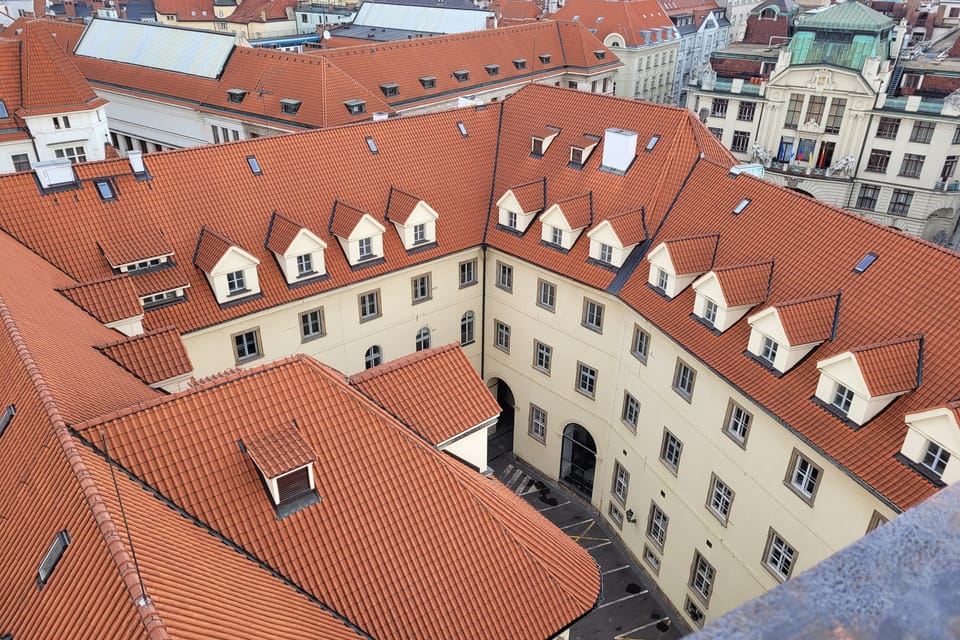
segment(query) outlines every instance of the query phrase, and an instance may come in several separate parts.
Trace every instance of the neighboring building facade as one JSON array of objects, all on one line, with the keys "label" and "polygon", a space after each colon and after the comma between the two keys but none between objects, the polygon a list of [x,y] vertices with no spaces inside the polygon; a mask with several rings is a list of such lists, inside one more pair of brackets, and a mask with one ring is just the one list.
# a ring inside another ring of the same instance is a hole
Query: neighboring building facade
[{"label": "neighboring building facade", "polygon": [[[197,377],[306,354],[350,375],[389,360],[457,340],[514,423],[514,452],[543,473],[561,481],[596,506],[690,626],[696,626],[785,581],[960,477],[956,415],[950,411],[958,352],[953,298],[914,296],[960,274],[959,256],[730,168],[736,160],[688,111],[532,84],[495,105],[147,157],[139,170],[122,160],[82,165],[55,187],[75,197],[45,198],[31,174],[1,177],[0,226],[77,281],[64,292],[104,321],[134,334],[176,326]],[[339,154],[318,181],[303,163],[332,149]],[[51,221],[66,215],[85,223],[52,230]]]},{"label": "neighboring building facade", "polygon": [[[744,44],[717,53],[712,60],[713,72],[691,90],[690,108],[703,116],[706,123],[741,160],[763,162],[770,180],[940,244],[950,243],[957,224],[956,168],[960,138],[954,135],[960,120],[950,94],[958,88],[951,40],[926,53],[914,49],[898,57],[903,31],[893,41],[894,24],[890,19],[855,2],[844,2],[800,19],[787,46]],[[773,13],[772,6],[760,11]]]},{"label": "neighboring building facade", "polygon": [[239,2],[232,0],[155,0],[156,21],[162,24],[200,30],[217,31],[233,34],[249,41],[296,34],[298,30],[294,14],[297,4],[297,0],[246,0]]},{"label": "neighboring building facade", "polygon": [[672,21],[680,38],[680,45],[673,86],[671,91],[675,104],[682,106],[687,105],[687,88],[692,80],[708,68],[710,56],[713,52],[724,48],[730,43],[731,37],[730,23],[724,14],[724,10],[715,3],[698,0],[661,0],[661,5]]},{"label": "neighboring building facade", "polygon": [[570,0],[552,16],[556,19],[580,23],[604,43],[624,63],[616,81],[615,96],[667,104],[673,102],[673,83],[680,53],[679,35],[665,12],[656,0],[626,0],[622,2],[608,2],[604,0]]}]

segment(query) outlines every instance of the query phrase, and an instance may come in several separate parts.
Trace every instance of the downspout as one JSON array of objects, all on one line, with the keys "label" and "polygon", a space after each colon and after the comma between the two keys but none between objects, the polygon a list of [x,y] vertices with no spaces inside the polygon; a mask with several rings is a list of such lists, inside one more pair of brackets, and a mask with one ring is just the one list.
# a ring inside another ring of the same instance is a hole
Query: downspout
[{"label": "downspout", "polygon": [[481,350],[480,373],[481,379],[485,381],[485,337],[487,296],[486,292],[487,286],[486,270],[487,258],[487,239],[494,200],[499,153],[501,139],[504,108],[504,102],[499,102],[499,108],[498,127],[496,141],[487,216],[481,247],[481,306],[480,329]]}]

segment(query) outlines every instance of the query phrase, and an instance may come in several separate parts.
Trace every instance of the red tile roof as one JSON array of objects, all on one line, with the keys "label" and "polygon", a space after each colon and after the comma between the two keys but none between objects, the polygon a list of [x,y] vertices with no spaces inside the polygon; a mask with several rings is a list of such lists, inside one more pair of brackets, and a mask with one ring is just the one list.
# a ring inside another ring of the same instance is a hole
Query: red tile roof
[{"label": "red tile roof", "polygon": [[508,187],[522,208],[524,213],[529,213],[539,211],[545,208],[546,204],[546,178],[542,178],[517,186]]},{"label": "red tile roof", "polygon": [[404,225],[421,200],[421,199],[398,189],[391,189],[391,193],[389,197],[386,218],[391,221]]},{"label": "red tile roof", "polygon": [[420,351],[353,375],[349,380],[350,384],[425,437],[432,444],[439,444],[498,415],[501,409],[457,343]]},{"label": "red tile roof", "polygon": [[[75,427],[95,448],[104,432],[112,458],[184,510],[329,605],[377,638],[549,637],[594,606],[599,590],[599,574],[591,556],[498,482],[482,476],[422,442],[404,426],[346,383],[344,377],[311,359],[297,356],[218,380],[171,397]],[[321,501],[279,521],[252,462],[236,444],[264,431],[264,425],[286,424],[295,417],[303,438],[318,457],[313,469]]]},{"label": "red tile roof", "polygon": [[339,201],[335,201],[333,209],[330,215],[329,228],[330,232],[339,237],[345,239],[349,237],[360,222],[368,213],[338,200]]},{"label": "red tile roof", "polygon": [[278,212],[274,212],[271,217],[268,229],[268,233],[266,241],[266,247],[278,255],[285,255],[289,247],[304,228],[301,224]]},{"label": "red tile roof", "polygon": [[646,230],[644,229],[643,218],[644,214],[642,210],[635,210],[629,212],[610,215],[603,219],[610,224],[619,239],[624,246],[639,243],[646,239]]},{"label": "red tile roof", "polygon": [[664,41],[676,38],[673,23],[656,0],[625,0],[613,2],[606,0],[567,0],[563,7],[551,16],[557,20],[574,21],[590,29],[596,29],[596,37],[603,42],[610,34],[621,34],[627,46],[633,47],[656,43],[655,36],[650,35],[648,41],[643,32],[653,32],[659,28]]},{"label": "red tile roof", "polygon": [[232,23],[247,24],[252,22],[263,23],[270,21],[280,21],[287,20],[287,10],[290,9],[292,18],[292,10],[298,5],[297,0],[242,0],[234,11],[225,21]]},{"label": "red tile roof", "polygon": [[726,302],[731,307],[759,304],[765,300],[769,292],[771,280],[774,276],[774,263],[769,261],[713,269]]},{"label": "red tile roof", "polygon": [[851,350],[856,360],[871,395],[875,397],[895,393],[902,393],[916,388],[921,382],[921,365],[923,353],[923,336],[914,335],[864,347],[859,347]]},{"label": "red tile roof", "polygon": [[265,477],[274,478],[309,464],[316,460],[317,456],[293,424],[281,424],[266,429],[243,440],[247,452]]},{"label": "red tile roof", "polygon": [[171,255],[173,250],[160,231],[141,228],[117,230],[106,232],[97,242],[98,246],[110,265],[115,268],[119,266],[162,256]]},{"label": "red tile roof", "polygon": [[592,193],[587,193],[562,200],[556,203],[560,208],[563,213],[565,219],[572,229],[579,229],[587,227],[593,223]]},{"label": "red tile roof", "polygon": [[176,327],[166,327],[106,344],[98,348],[102,353],[147,384],[156,384],[192,372],[193,367]]},{"label": "red tile roof", "polygon": [[665,241],[675,272],[679,276],[704,273],[711,270],[715,262],[719,236],[715,235],[700,235],[669,240]]},{"label": "red tile roof", "polygon": [[176,22],[213,22],[215,18],[215,4],[214,0],[154,0],[154,6],[156,13],[166,15],[176,15]]},{"label": "red tile roof", "polygon": [[240,246],[234,242],[218,232],[203,225],[193,255],[193,263],[199,268],[208,274],[212,272],[216,266],[231,248]]},{"label": "red tile roof", "polygon": [[136,317],[143,314],[143,310],[136,292],[128,276],[117,276],[95,281],[72,285],[59,289],[63,295],[103,323],[109,323]]},{"label": "red tile roof", "polygon": [[830,339],[833,335],[841,293],[833,293],[784,302],[775,305],[779,318],[790,344],[794,346],[819,342]]},{"label": "red tile roof", "polygon": [[537,4],[532,0],[496,0],[489,6],[489,10],[493,11],[498,21],[505,19],[511,20],[528,19],[535,19],[539,16],[541,12]]}]

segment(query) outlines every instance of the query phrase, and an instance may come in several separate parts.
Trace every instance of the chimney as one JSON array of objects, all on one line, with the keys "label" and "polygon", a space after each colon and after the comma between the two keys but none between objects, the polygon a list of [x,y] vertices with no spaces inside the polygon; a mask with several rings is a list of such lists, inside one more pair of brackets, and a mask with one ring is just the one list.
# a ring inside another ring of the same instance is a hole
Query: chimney
[{"label": "chimney", "polygon": [[610,128],[605,131],[601,169],[620,175],[624,175],[632,164],[636,157],[637,133],[630,131],[614,128]]},{"label": "chimney", "polygon": [[127,156],[132,172],[136,174],[142,174],[146,171],[144,162],[142,156],[142,151],[138,150],[131,150],[127,152]]}]

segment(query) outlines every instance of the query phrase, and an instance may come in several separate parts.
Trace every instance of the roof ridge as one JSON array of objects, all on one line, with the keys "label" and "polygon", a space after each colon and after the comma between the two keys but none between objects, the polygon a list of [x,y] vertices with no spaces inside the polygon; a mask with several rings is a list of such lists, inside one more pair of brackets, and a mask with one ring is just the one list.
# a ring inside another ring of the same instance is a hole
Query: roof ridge
[{"label": "roof ridge", "polygon": [[921,332],[886,340],[879,342],[859,347],[849,349],[850,352],[856,354],[896,345],[917,341],[922,341],[925,334]]},{"label": "roof ridge", "polygon": [[53,394],[49,388],[4,299],[0,295],[0,317],[18,355],[24,366],[40,400],[65,458],[80,487],[83,497],[89,508],[103,542],[134,606],[149,640],[168,640],[170,636],[155,606],[145,591],[134,563],[121,541],[121,537],[110,512],[106,507],[97,486],[78,451]]},{"label": "roof ridge", "polygon": [[712,270],[715,272],[722,272],[731,271],[766,265],[773,265],[775,262],[773,258],[768,259],[763,259],[752,262],[743,263],[722,267],[716,267]]},{"label": "roof ridge", "polygon": [[356,383],[365,382],[369,380],[392,372],[415,363],[432,358],[446,352],[460,347],[460,342],[453,342],[448,344],[419,351],[403,356],[347,377],[348,383],[352,385]]},{"label": "roof ridge", "polygon": [[73,284],[66,286],[54,288],[59,293],[64,293],[76,289],[114,281],[128,280],[130,277],[126,274],[114,274],[116,275],[107,276],[99,279],[81,282],[77,281]]},{"label": "roof ridge", "polygon": [[818,294],[796,299],[789,300],[777,303],[771,303],[770,307],[782,308],[805,303],[836,297],[840,295],[842,291],[838,290],[831,293]]},{"label": "roof ridge", "polygon": [[177,332],[176,326],[171,325],[145,331],[142,333],[131,336],[127,336],[111,342],[94,347],[99,350],[109,349],[124,344],[128,344],[142,340],[171,331]]}]

